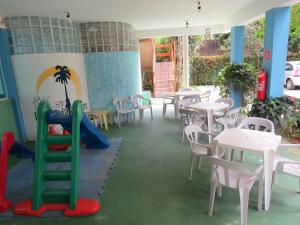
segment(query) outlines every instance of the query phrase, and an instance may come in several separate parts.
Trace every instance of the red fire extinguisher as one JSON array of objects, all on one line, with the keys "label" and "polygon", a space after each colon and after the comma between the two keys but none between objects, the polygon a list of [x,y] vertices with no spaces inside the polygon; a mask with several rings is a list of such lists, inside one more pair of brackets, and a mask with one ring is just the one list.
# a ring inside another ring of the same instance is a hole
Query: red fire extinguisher
[{"label": "red fire extinguisher", "polygon": [[264,69],[262,69],[259,73],[258,77],[257,94],[257,99],[261,101],[267,100],[266,99],[266,93],[267,77],[267,71]]}]

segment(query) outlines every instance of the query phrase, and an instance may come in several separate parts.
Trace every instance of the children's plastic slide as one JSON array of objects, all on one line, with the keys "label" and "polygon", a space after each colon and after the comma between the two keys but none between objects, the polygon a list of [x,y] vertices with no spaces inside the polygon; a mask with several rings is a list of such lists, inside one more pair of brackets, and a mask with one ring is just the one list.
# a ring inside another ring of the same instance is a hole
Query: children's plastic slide
[{"label": "children's plastic slide", "polygon": [[[83,118],[81,122],[80,129],[81,140],[86,144],[86,148],[89,149],[105,149],[109,147],[110,145],[109,139],[90,121],[88,117],[84,114]],[[55,110],[54,110],[47,114],[47,122],[50,124],[61,124],[66,131],[72,132],[72,115],[64,115],[61,111]]]}]

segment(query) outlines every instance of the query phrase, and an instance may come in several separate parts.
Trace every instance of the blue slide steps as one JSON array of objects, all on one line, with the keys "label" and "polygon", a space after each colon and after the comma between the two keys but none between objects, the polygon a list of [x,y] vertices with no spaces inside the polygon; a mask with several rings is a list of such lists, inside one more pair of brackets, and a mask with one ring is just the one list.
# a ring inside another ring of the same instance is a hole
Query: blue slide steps
[{"label": "blue slide steps", "polygon": [[[88,117],[84,114],[80,127],[81,140],[86,144],[86,148],[89,149],[105,149],[109,147],[110,146],[110,142],[108,138],[90,121]],[[72,115],[64,115],[61,111],[55,110],[54,110],[47,114],[47,122],[50,124],[61,124],[66,131],[72,132]]]}]

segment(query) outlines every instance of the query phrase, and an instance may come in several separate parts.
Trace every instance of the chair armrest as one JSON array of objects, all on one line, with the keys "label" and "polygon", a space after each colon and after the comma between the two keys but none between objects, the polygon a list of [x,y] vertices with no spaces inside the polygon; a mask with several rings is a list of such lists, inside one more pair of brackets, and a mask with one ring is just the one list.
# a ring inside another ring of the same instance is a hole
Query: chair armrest
[{"label": "chair armrest", "polygon": [[138,108],[138,103],[133,101],[129,101],[129,104],[132,105],[132,109],[134,109]]},{"label": "chair armrest", "polygon": [[149,99],[143,98],[143,100],[148,101],[148,104],[151,105],[152,105],[151,102],[151,100]]}]

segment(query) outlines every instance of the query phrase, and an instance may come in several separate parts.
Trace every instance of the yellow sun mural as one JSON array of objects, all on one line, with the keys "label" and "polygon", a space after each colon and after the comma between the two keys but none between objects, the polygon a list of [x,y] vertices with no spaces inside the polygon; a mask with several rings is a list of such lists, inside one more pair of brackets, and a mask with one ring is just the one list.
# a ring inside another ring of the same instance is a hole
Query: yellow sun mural
[{"label": "yellow sun mural", "polygon": [[[47,69],[42,73],[40,75],[36,83],[36,94],[37,96],[42,85],[48,78],[53,77],[53,76],[57,71],[56,67],[54,66]],[[82,95],[81,85],[80,83],[80,79],[74,70],[70,67],[68,67],[69,70],[71,74],[70,79],[74,85],[76,92],[76,97],[77,99],[81,99]]]}]

